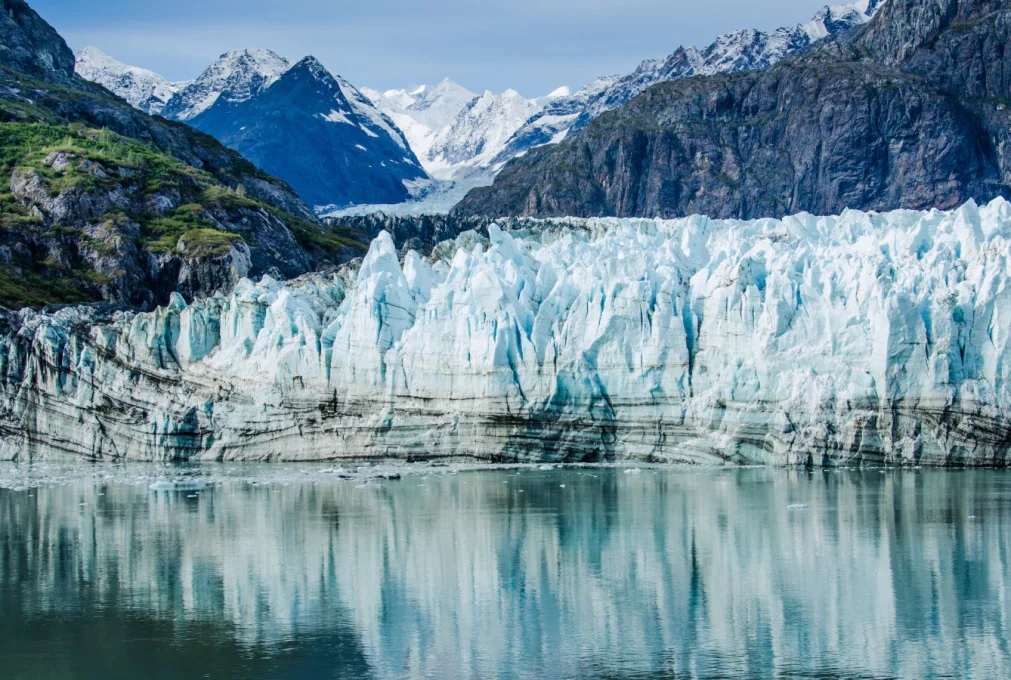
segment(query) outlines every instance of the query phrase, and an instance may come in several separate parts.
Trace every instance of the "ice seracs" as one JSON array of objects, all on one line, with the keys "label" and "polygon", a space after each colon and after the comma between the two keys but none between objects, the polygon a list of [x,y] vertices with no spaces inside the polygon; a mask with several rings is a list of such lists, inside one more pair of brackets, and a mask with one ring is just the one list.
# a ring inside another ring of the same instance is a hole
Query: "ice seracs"
[{"label": "ice seracs", "polygon": [[630,460],[796,464],[858,463],[1007,465],[1011,434],[1011,204],[1000,199],[947,212],[846,213],[836,217],[800,216],[744,222],[689,218],[669,221],[599,219],[517,223],[517,231],[491,226],[486,237],[471,232],[438,247],[430,260],[409,251],[402,259],[389,236],[380,234],[357,271],[310,276],[285,284],[269,279],[241,282],[233,293],[188,305],[180,298],[150,314],[133,314],[86,307],[0,314],[0,452],[7,458],[65,453],[89,457],[229,459],[425,458],[450,456],[502,461]]}]

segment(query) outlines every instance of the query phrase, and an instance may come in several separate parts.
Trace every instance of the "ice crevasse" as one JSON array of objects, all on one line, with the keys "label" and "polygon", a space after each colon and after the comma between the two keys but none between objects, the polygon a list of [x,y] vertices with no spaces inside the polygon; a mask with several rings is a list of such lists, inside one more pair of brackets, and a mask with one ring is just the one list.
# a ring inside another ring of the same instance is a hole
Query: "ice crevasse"
[{"label": "ice crevasse", "polygon": [[98,306],[0,313],[0,459],[70,455],[94,458],[268,460],[472,458],[493,461],[601,461],[623,459],[703,463],[837,464],[858,463],[1006,465],[1011,444],[1011,262],[1011,204],[999,198],[982,208],[972,203],[950,212],[845,213],[834,217],[797,216],[753,221],[602,219],[545,221],[538,230],[467,232],[425,258],[411,251],[401,258],[388,234],[375,239],[359,268],[290,281],[242,281],[232,293],[187,304],[180,298],[151,313],[109,312]]}]

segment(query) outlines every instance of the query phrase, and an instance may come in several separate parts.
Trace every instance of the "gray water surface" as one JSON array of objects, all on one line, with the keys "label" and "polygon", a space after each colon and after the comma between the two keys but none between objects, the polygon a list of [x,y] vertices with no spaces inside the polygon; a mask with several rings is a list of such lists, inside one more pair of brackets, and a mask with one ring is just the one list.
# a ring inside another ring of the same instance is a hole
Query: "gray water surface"
[{"label": "gray water surface", "polygon": [[[0,470],[8,488],[0,490],[0,675],[5,678],[727,678],[1011,678],[1011,473],[992,471],[886,471],[538,469],[479,471],[416,470],[398,480],[339,479],[316,468],[222,467],[140,470],[127,466],[66,472],[47,484],[22,467]],[[159,478],[188,481],[177,489],[148,485]]]}]

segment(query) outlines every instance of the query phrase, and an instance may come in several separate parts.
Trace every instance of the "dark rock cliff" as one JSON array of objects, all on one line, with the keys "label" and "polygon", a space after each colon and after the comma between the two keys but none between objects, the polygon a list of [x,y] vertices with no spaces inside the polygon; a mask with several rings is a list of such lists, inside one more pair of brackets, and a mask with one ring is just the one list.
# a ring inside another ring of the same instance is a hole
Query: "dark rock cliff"
[{"label": "dark rock cliff", "polygon": [[980,201],[1011,194],[1011,166],[1007,141],[1011,136],[1011,7],[996,0],[891,0],[867,26],[784,61],[765,72],[696,78],[657,85],[617,110],[602,115],[579,134],[557,146],[537,149],[508,165],[491,187],[473,190],[456,209],[460,214],[563,216],[675,216],[700,212],[715,217],[755,218],[805,211],[827,214],[847,209],[950,208],[972,198]]},{"label": "dark rock cliff", "polygon": [[22,0],[0,0],[0,56],[0,65],[32,76],[65,83],[72,82],[74,75],[75,57],[62,38]]}]

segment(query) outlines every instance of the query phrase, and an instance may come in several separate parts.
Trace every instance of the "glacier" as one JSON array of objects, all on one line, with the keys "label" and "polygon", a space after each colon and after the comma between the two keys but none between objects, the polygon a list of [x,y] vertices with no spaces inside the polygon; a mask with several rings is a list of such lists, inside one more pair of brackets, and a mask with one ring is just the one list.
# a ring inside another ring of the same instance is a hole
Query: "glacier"
[{"label": "glacier", "polygon": [[534,228],[466,232],[424,257],[413,251],[399,253],[389,234],[380,234],[359,266],[286,282],[241,280],[233,292],[188,304],[178,295],[164,308],[142,314],[94,306],[0,313],[0,458],[25,460],[66,455],[91,459],[196,460],[464,459],[501,462],[587,462],[621,460],[680,463],[795,464],[1006,465],[1011,444],[1011,262],[1011,203],[999,198],[983,207],[970,203],[954,211],[866,213],[739,221],[690,217],[671,221],[603,218],[542,221]]}]

